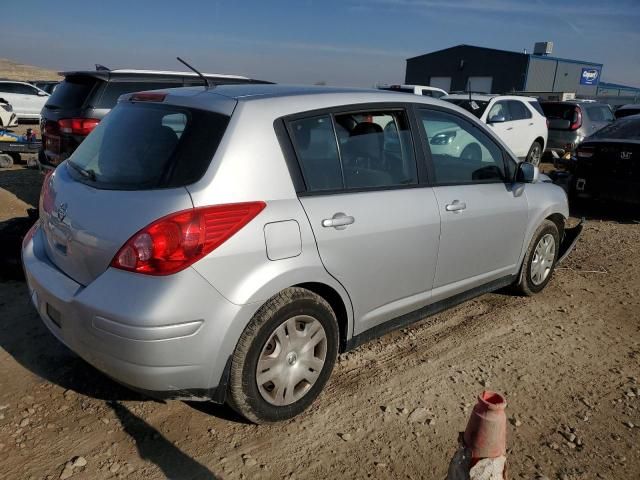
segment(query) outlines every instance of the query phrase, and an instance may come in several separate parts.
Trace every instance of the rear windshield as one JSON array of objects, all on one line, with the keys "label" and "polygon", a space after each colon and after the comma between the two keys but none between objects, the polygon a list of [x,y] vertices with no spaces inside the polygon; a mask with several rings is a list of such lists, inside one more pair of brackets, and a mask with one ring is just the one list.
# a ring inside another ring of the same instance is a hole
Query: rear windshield
[{"label": "rear windshield", "polygon": [[636,117],[629,117],[621,119],[599,130],[588,138],[590,139],[609,139],[632,140],[640,140],[640,116]]},{"label": "rear windshield", "polygon": [[473,100],[465,99],[459,99],[443,98],[443,100],[450,102],[463,108],[479,118],[483,115],[489,103],[488,101],[484,101],[472,99]]},{"label": "rear windshield", "polygon": [[616,118],[620,118],[629,116],[634,115],[640,114],[640,107],[636,108],[621,108],[617,110],[616,109],[615,116]]},{"label": "rear windshield", "polygon": [[574,115],[576,112],[577,108],[574,104],[551,103],[542,103],[541,106],[545,116],[550,120],[556,119],[574,121]]},{"label": "rear windshield", "polygon": [[81,107],[97,83],[102,81],[93,77],[85,76],[69,76],[54,89],[53,93],[49,98],[46,104],[47,108],[73,109]]},{"label": "rear windshield", "polygon": [[218,113],[167,105],[126,102],[118,104],[80,145],[69,159],[70,170],[75,178],[98,188],[136,190],[184,186],[199,180],[206,170],[227,127],[229,117]]},{"label": "rear windshield", "polygon": [[174,82],[165,81],[161,82],[108,82],[102,94],[96,104],[96,108],[112,109],[115,106],[119,97],[124,94],[133,92],[153,90],[180,87],[184,86],[182,82]]}]

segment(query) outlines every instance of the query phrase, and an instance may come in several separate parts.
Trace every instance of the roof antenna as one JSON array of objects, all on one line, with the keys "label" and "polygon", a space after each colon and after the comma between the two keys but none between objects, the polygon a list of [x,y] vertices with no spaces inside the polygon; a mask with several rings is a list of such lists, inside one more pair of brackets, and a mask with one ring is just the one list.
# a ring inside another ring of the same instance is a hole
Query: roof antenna
[{"label": "roof antenna", "polygon": [[200,72],[184,60],[179,57],[176,57],[178,61],[185,65],[186,66],[191,70],[197,74],[203,80],[205,88],[214,88],[215,86]]}]

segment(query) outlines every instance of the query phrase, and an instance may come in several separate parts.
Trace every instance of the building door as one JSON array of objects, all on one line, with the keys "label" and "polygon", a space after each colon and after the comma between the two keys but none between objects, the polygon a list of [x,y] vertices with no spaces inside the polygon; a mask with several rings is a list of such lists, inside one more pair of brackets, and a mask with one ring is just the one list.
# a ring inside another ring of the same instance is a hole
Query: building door
[{"label": "building door", "polygon": [[431,76],[429,85],[433,87],[439,88],[444,90],[449,93],[451,89],[451,77],[445,77]]},{"label": "building door", "polygon": [[474,92],[492,93],[492,85],[493,77],[489,76],[472,76],[468,77],[466,90]]}]

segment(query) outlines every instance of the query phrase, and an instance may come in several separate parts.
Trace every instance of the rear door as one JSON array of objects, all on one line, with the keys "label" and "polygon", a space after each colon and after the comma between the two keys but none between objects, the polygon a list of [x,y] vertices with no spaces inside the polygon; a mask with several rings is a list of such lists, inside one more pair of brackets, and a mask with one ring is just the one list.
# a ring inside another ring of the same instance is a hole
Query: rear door
[{"label": "rear door", "polygon": [[513,127],[512,144],[512,150],[517,156],[522,158],[526,157],[536,135],[535,123],[531,112],[520,100],[508,100],[511,123]]},{"label": "rear door", "polygon": [[[482,128],[450,111],[420,107],[417,114],[431,153],[429,165],[432,182],[442,220],[437,269],[433,287],[433,300],[436,301],[512,274],[518,269],[518,260],[522,250],[528,217],[528,206],[524,189],[513,185],[511,181],[515,172],[516,165]],[[464,149],[474,154],[458,155],[452,152],[440,153],[432,145],[447,123],[447,130],[464,132],[464,140],[475,147]]]},{"label": "rear door", "polygon": [[354,335],[385,321],[416,309],[428,303],[435,272],[440,230],[440,219],[434,192],[423,183],[424,170],[414,147],[412,130],[405,107],[359,107],[351,111],[334,111],[299,115],[286,121],[306,186],[306,192],[300,194],[300,200],[309,218],[317,243],[319,254],[327,271],[343,284],[351,298],[355,317]]},{"label": "rear door", "polygon": [[492,104],[487,110],[485,123],[495,132],[497,136],[501,138],[514,153],[517,146],[516,132],[514,129],[514,124],[511,120],[511,116],[509,108],[509,102],[505,100],[501,100]]}]

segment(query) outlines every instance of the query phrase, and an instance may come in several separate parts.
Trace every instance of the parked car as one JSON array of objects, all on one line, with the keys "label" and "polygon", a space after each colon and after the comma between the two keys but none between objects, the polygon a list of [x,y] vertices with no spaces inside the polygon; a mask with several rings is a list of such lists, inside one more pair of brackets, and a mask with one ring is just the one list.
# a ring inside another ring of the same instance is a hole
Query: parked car
[{"label": "parked car", "polygon": [[418,95],[427,96],[435,98],[441,98],[449,94],[445,90],[435,87],[419,85],[412,85],[405,84],[401,85],[383,85],[376,87],[380,90],[391,91],[401,93],[408,93]]},{"label": "parked car", "polygon": [[[59,340],[114,379],[155,396],[227,402],[252,422],[280,421],[297,415],[312,403],[330,377],[338,353],[485,292],[511,285],[526,296],[542,291],[579,230],[565,229],[568,207],[564,190],[542,179],[534,165],[519,162],[494,132],[462,109],[422,96],[390,98],[388,93],[366,90],[270,85],[223,85],[214,89],[186,88],[126,95],[67,160],[45,179],[40,204],[40,220],[24,239],[22,257],[31,297],[44,323]],[[466,158],[431,153],[427,140],[446,123],[454,124],[484,147],[482,157]]]},{"label": "parked car", "polygon": [[46,92],[26,82],[12,81],[1,80],[0,83],[0,97],[4,98],[8,103],[12,105],[14,113],[17,115],[18,119],[33,120],[38,120],[40,117],[40,113],[49,96]]},{"label": "parked car", "polygon": [[32,81],[34,82],[29,82],[31,83],[38,88],[50,94],[52,94],[57,87],[60,83],[60,81]]},{"label": "parked car", "polygon": [[13,127],[18,125],[18,120],[17,115],[13,111],[13,107],[5,98],[0,98],[0,127]]},{"label": "parked car", "polygon": [[640,114],[640,104],[629,104],[621,106],[615,110],[614,115],[616,119],[622,118],[628,116]]},{"label": "parked car", "polygon": [[583,141],[577,148],[570,164],[570,171],[572,175],[571,192],[579,198],[600,198],[640,204],[640,115],[624,117],[601,129]]},{"label": "parked car", "polygon": [[547,122],[536,98],[531,97],[502,95],[472,94],[451,94],[443,99],[467,110],[489,126],[506,144],[516,156],[535,165],[539,164],[547,142]]},{"label": "parked car", "polygon": [[[61,72],[64,78],[42,110],[41,129],[43,140],[43,148],[38,157],[41,169],[47,170],[53,168],[70,156],[77,147],[101,120],[115,105],[120,95],[137,91],[197,85],[202,85],[202,80],[193,72],[138,70],[121,69],[113,71],[99,65],[95,71],[73,71]],[[205,74],[213,85],[245,83],[270,83],[240,76],[217,74]],[[130,134],[135,137],[135,130]]]},{"label": "parked car", "polygon": [[544,101],[540,103],[543,111],[549,123],[549,135],[547,149],[555,158],[563,157],[568,159],[582,140],[612,122],[614,118],[611,108],[608,104],[591,101],[572,100],[563,102],[551,101]]}]

